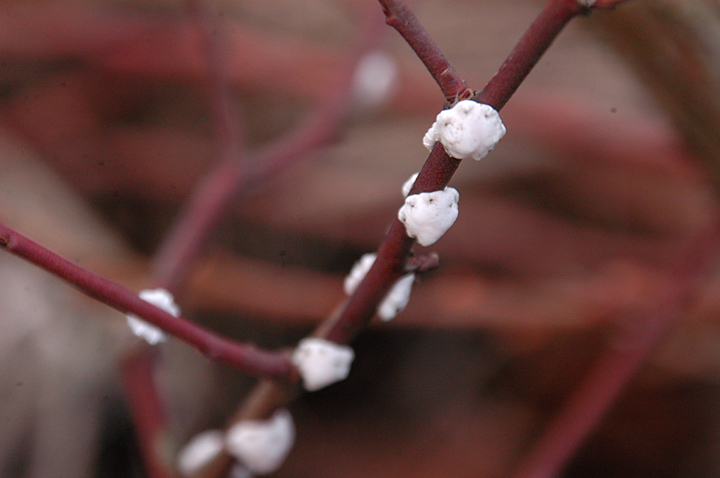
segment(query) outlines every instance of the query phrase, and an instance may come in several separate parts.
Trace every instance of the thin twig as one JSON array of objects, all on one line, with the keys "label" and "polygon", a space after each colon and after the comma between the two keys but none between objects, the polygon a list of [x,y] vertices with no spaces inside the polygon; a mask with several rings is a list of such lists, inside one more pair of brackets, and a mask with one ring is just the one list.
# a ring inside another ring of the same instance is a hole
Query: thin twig
[{"label": "thin twig", "polygon": [[140,353],[133,352],[128,358],[124,359],[121,369],[122,380],[129,408],[147,472],[149,478],[176,478],[176,473],[164,460],[171,447],[169,431],[165,428],[166,420],[154,375],[157,350],[150,349]]},{"label": "thin twig", "polygon": [[[363,281],[338,314],[334,314],[320,325],[313,334],[338,343],[349,343],[374,317],[378,305],[394,283],[404,272],[408,255],[415,241],[407,236],[404,225],[396,218],[392,223],[386,236],[380,245],[375,262]],[[446,186],[459,165],[460,161],[448,156],[438,142],[423,167],[410,193],[439,190]],[[548,37],[548,30],[555,36],[570,18],[553,16],[557,24],[542,21],[541,28],[536,25],[530,30],[531,36]],[[455,84],[459,91],[447,90],[443,93],[453,96],[464,91],[465,82],[454,72],[455,77],[448,80],[448,84]],[[512,55],[505,63],[506,68],[523,69],[521,65],[514,65],[515,62],[528,61],[531,57],[527,55]],[[509,98],[520,83],[502,82],[503,88],[497,91]],[[278,407],[284,404],[276,398],[284,395],[274,390],[266,393],[266,399],[272,402]],[[393,12],[396,6],[402,3],[398,1],[381,0],[386,12]],[[262,418],[249,412],[243,418]],[[267,413],[268,407],[258,407],[263,413]],[[440,51],[438,46],[427,51]]]},{"label": "thin twig", "polygon": [[379,0],[386,18],[386,23],[394,28],[406,41],[426,67],[442,91],[447,101],[452,103],[460,100],[469,99],[474,93],[460,76],[412,11],[403,1],[393,0]]},{"label": "thin twig", "polygon": [[[198,193],[203,209],[214,210],[212,206],[208,208],[205,203],[222,200],[230,183],[218,188],[232,174],[227,174],[228,168],[237,175],[244,167],[244,141],[237,109],[232,102],[222,49],[217,35],[213,35],[214,26],[210,7],[205,0],[187,0],[186,4],[200,41],[207,67],[209,102],[219,147],[220,166],[202,183]],[[156,364],[159,358],[153,347],[143,346],[132,351],[122,364],[125,391],[136,431],[142,451],[145,467],[150,476],[161,478],[169,476],[173,458],[167,445],[163,447],[159,440],[170,440],[170,431],[165,420],[164,405],[153,377]],[[191,214],[190,218],[201,219],[199,223],[191,224],[185,229],[173,229],[167,241],[171,246],[168,252],[173,261],[159,253],[156,259],[161,265],[153,282],[166,289],[177,297],[179,286],[202,246],[206,232],[218,221],[220,217],[210,217],[208,222],[202,222],[203,216]]]},{"label": "thin twig", "polygon": [[239,179],[246,173],[247,163],[237,107],[233,105],[222,49],[212,32],[214,26],[209,6],[202,0],[187,0],[186,4],[195,26],[207,64],[208,90],[213,123],[217,132],[217,142],[219,146],[219,163],[203,180],[195,190],[185,210],[164,240],[155,256],[152,267],[154,280],[158,285],[177,295],[189,269],[201,251],[210,234],[220,222],[238,186]]},{"label": "thin twig", "polygon": [[477,101],[487,104],[500,111],[514,93],[531,70],[550,46],[564,26],[576,15],[587,10],[575,0],[550,0],[513,50],[510,55],[487,85],[477,96]]},{"label": "thin twig", "polygon": [[593,3],[576,0],[550,0],[524,35],[496,74],[476,97],[477,102],[487,104],[500,111],[549,47],[566,24],[578,14],[588,13],[593,8],[612,8],[627,0],[601,0],[590,6],[583,5]]},{"label": "thin twig", "polygon": [[[377,253],[377,259],[339,317],[320,326],[317,334],[335,342],[348,343],[374,317],[376,309],[393,283],[402,275],[408,255],[415,241],[407,237],[404,225],[395,218]],[[560,31],[574,15],[584,10],[575,3],[564,0],[553,0],[543,10],[505,62],[496,76],[480,96],[484,100],[491,98],[503,99],[492,106],[499,110],[517,89],[527,74]],[[445,65],[447,61],[425,30],[414,24],[418,22],[415,16],[407,14],[408,9],[401,0],[380,0],[386,15],[394,19],[390,24],[406,33],[411,32],[422,36],[421,41],[410,43],[424,46],[418,55],[431,72],[437,69],[435,65]],[[446,187],[461,162],[448,155],[441,144],[437,143],[422,168],[409,194],[440,190]],[[467,86],[454,69],[446,67],[443,71],[441,90],[447,98],[463,94]],[[449,85],[454,85],[455,90],[449,89]],[[430,55],[439,55],[436,59]],[[403,22],[397,21],[401,17]]]},{"label": "thin twig", "polygon": [[243,161],[255,165],[254,169],[237,167],[238,158],[232,158],[219,164],[203,181],[193,194],[186,208],[158,251],[153,268],[153,275],[161,279],[161,285],[172,292],[178,290],[184,281],[187,272],[211,234],[239,195],[249,193],[251,189],[278,175],[307,156],[311,152],[331,142],[337,137],[352,100],[352,77],[359,59],[377,45],[382,36],[377,28],[378,20],[372,15],[362,30],[356,46],[338,70],[338,76],[316,109],[300,124],[281,139],[249,155]]},{"label": "thin twig", "polygon": [[294,380],[296,376],[294,368],[285,353],[265,351],[251,344],[238,343],[219,336],[181,317],[176,317],[153,305],[139,298],[137,294],[111,281],[94,274],[52,252],[4,225],[0,223],[0,247],[38,266],[71,284],[87,295],[125,314],[133,314],[154,325],[192,346],[209,358],[232,366],[252,376],[268,377]]}]

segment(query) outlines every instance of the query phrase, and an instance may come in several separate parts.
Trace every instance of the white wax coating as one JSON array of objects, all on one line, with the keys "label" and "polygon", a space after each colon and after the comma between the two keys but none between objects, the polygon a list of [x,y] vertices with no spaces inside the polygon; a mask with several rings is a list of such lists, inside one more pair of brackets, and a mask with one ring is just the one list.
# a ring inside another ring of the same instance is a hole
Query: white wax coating
[{"label": "white wax coating", "polygon": [[423,144],[431,151],[436,142],[440,140],[449,156],[459,159],[464,159],[470,157],[476,160],[480,160],[492,150],[500,139],[505,135],[506,130],[497,111],[490,106],[470,100],[459,101],[453,108],[440,112],[435,122],[423,138]]},{"label": "white wax coating", "polygon": [[319,338],[309,337],[300,341],[292,356],[292,362],[296,366],[302,377],[305,389],[309,391],[316,391],[334,383],[343,380],[348,376],[355,353],[351,347],[341,345]]},{"label": "white wax coating", "polygon": [[372,266],[376,258],[376,253],[366,253],[356,262],[348,275],[345,279],[344,284],[344,291],[349,296],[353,294]]},{"label": "white wax coating", "polygon": [[391,96],[396,89],[397,84],[398,72],[397,64],[394,58],[386,52],[379,50],[367,53],[358,63],[353,80],[353,92],[359,106],[365,109],[372,109],[383,105]]},{"label": "white wax coating", "polygon": [[[162,330],[155,326],[146,322],[131,313],[126,316],[128,325],[135,336],[145,339],[151,346],[166,341],[166,335]],[[156,289],[147,289],[143,290],[139,293],[139,297],[149,303],[163,310],[176,317],[178,317],[181,313],[179,306],[175,304],[173,296],[165,289],[160,288]]]},{"label": "white wax coating", "polygon": [[409,302],[410,295],[415,276],[411,273],[404,276],[397,281],[378,307],[378,316],[384,321],[391,321],[400,311],[404,310]]},{"label": "white wax coating", "polygon": [[409,177],[405,182],[402,187],[402,192],[404,197],[407,197],[419,174],[420,173],[415,173]]},{"label": "white wax coating", "polygon": [[398,212],[398,218],[405,224],[407,236],[417,239],[418,243],[424,246],[433,245],[453,225],[458,215],[458,208],[459,194],[456,189],[448,187],[440,191],[410,195],[405,199],[405,203]]},{"label": "white wax coating", "polygon": [[226,436],[226,450],[239,460],[251,471],[258,474],[267,474],[278,470],[293,447],[295,436],[295,430],[292,418],[288,410],[279,410],[268,420],[249,420],[239,422],[231,427]]},{"label": "white wax coating", "polygon": [[178,468],[183,476],[192,476],[218,456],[223,449],[224,445],[224,433],[218,430],[209,430],[199,434],[192,438],[178,454],[177,458]]}]

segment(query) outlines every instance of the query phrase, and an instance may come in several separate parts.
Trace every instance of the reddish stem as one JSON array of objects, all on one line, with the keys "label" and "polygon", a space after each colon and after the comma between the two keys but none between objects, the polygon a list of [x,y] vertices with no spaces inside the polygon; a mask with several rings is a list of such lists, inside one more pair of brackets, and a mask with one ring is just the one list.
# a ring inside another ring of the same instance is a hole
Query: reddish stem
[{"label": "reddish stem", "polygon": [[208,174],[196,189],[185,211],[167,236],[156,255],[153,264],[153,275],[160,286],[177,295],[190,267],[194,262],[211,231],[218,225],[234,193],[247,161],[242,146],[240,123],[237,113],[237,109],[233,106],[222,55],[216,39],[212,36],[213,24],[209,6],[202,0],[187,0],[186,4],[195,24],[196,30],[201,42],[207,64],[207,74],[209,81],[209,96],[213,122],[217,131],[220,160],[218,166]]},{"label": "reddish stem", "polygon": [[[212,34],[213,29],[212,12],[205,0],[187,0],[186,5],[194,22],[207,65],[207,74],[209,82],[209,98],[213,122],[217,132],[221,165],[201,185],[202,195],[200,195],[202,209],[215,210],[214,204],[223,199],[232,183],[228,184],[226,178],[235,176],[227,173],[241,171],[243,166],[243,143],[237,109],[233,106],[225,64],[219,42]],[[154,380],[154,370],[156,351],[149,346],[138,349],[128,357],[123,365],[124,375],[124,387],[145,461],[146,469],[151,476],[165,477],[170,475],[162,465],[163,457],[169,456],[159,446],[169,436],[159,393]],[[185,246],[171,252],[177,260],[161,270],[155,281],[177,296],[181,279],[186,276],[186,269],[194,260],[194,252],[201,249],[204,231],[211,230],[219,218],[193,214],[189,217],[202,221],[190,225],[191,233],[187,240],[178,241],[171,233],[171,243]],[[187,231],[175,229],[172,234],[187,234]],[[165,263],[164,258],[160,257],[161,264]],[[157,412],[151,415],[148,411]],[[201,222],[208,219],[209,223]]]},{"label": "reddish stem", "polygon": [[443,92],[447,101],[453,103],[459,100],[469,99],[474,93],[460,76],[412,11],[402,0],[379,0],[386,18],[386,23],[394,28],[406,41],[426,67]]},{"label": "reddish stem", "polygon": [[[339,314],[332,316],[319,326],[313,334],[340,343],[348,343],[374,316],[378,305],[393,284],[403,273],[408,255],[415,241],[407,237],[404,226],[399,220],[395,219],[380,246],[374,264]],[[481,97],[499,110],[513,94],[527,74],[560,31],[575,14],[579,12],[577,5],[570,9],[568,0],[552,0],[523,38]],[[417,20],[400,0],[379,0],[388,18],[388,23],[399,31],[413,47],[440,86],[447,99],[457,99],[467,89],[466,84],[449,64],[436,45],[422,27],[418,28]],[[409,194],[442,189],[447,185],[460,163],[446,154],[443,147],[438,142],[433,149]],[[290,399],[281,389],[288,389],[273,382],[264,387],[257,387],[251,395],[256,407],[246,407],[238,419],[255,419],[264,418],[270,410],[285,406]],[[204,478],[217,477],[220,467],[203,475]],[[220,464],[227,463],[228,457],[224,455],[215,461]],[[438,65],[447,65],[438,71]],[[414,36],[422,37],[415,42]],[[527,54],[522,49],[531,49]]]},{"label": "reddish stem", "polygon": [[0,247],[40,267],[73,285],[87,295],[125,314],[131,313],[175,336],[192,346],[209,358],[235,367],[250,375],[295,380],[294,368],[285,353],[264,351],[251,344],[236,343],[215,334],[181,317],[176,317],[139,298],[137,294],[113,282],[96,275],[68,261],[4,225],[0,223]]},{"label": "reddish stem", "polygon": [[502,109],[563,28],[576,15],[588,9],[579,5],[577,0],[551,0],[546,5],[497,72],[482,91],[477,96],[477,101],[491,106],[498,111]]},{"label": "reddish stem", "polygon": [[[373,318],[377,307],[395,281],[402,275],[407,257],[414,243],[413,239],[407,237],[404,225],[396,218],[379,248],[376,261],[339,316],[328,323],[322,325],[315,334],[340,343],[347,343]],[[513,94],[552,41],[572,17],[583,10],[574,0],[556,0],[548,3],[492,80],[479,96],[481,100],[499,110]],[[401,0],[380,0],[390,25],[396,28],[411,45],[438,83],[446,97],[454,98],[463,94],[467,88],[466,83],[449,64],[439,48],[420,25],[417,19]],[[409,194],[440,190],[446,187],[459,166],[460,160],[448,156],[441,144],[437,143],[422,168]]]},{"label": "reddish stem", "polygon": [[243,143],[241,124],[237,108],[234,104],[229,86],[230,82],[226,66],[227,62],[219,39],[222,35],[213,35],[213,30],[220,28],[212,19],[212,10],[205,0],[186,0],[186,5],[194,22],[199,37],[207,67],[207,75],[209,82],[208,90],[213,122],[218,134],[218,142],[221,147],[221,152],[220,156],[223,161],[241,161]]},{"label": "reddish stem", "polygon": [[165,418],[160,397],[158,396],[154,373],[157,351],[145,349],[144,353],[134,353],[129,357],[125,359],[122,365],[122,380],[136,434],[140,445],[146,470],[150,478],[172,478],[176,475],[163,460],[164,456],[169,458],[169,434],[165,427]]},{"label": "reddish stem", "polygon": [[[211,172],[196,190],[189,202],[187,208],[161,246],[154,262],[154,275],[167,290],[177,291],[185,280],[187,272],[209,237],[239,194],[247,194],[250,189],[279,174],[314,150],[330,142],[336,137],[351,100],[352,77],[358,60],[370,49],[375,46],[381,37],[376,29],[377,20],[373,16],[362,31],[357,46],[339,71],[337,83],[325,96],[313,114],[281,140],[265,147],[253,155],[252,161],[257,167],[253,170],[238,167],[237,159],[224,161]],[[223,146],[223,151],[231,149]]]}]

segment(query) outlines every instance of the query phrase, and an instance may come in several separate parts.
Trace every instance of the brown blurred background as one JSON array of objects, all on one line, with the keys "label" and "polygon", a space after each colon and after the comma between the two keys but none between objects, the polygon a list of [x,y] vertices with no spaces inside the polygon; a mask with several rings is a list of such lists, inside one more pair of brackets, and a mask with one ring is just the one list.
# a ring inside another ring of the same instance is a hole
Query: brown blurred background
[{"label": "brown blurred background", "polygon": [[[611,12],[595,12],[570,24],[501,114],[509,133],[483,162],[465,161],[451,184],[461,192],[459,220],[431,250],[440,253],[441,267],[416,283],[409,307],[390,324],[375,324],[355,343],[357,356],[349,380],[301,399],[293,408],[299,441],[277,477],[506,477],[580,379],[616,324],[631,311],[654,305],[665,292],[667,273],[718,217],[720,8],[713,0],[635,0]],[[0,3],[0,220],[82,266],[136,290],[147,287],[149,261],[193,188],[218,159],[202,53],[181,0],[37,0]],[[400,186],[427,158],[420,139],[442,107],[443,97],[405,43],[388,26],[383,48],[397,63],[398,77],[393,96],[379,108],[354,110],[336,143],[315,152],[239,200],[195,268],[179,302],[187,316],[228,336],[272,348],[290,345],[331,312],[342,299],[342,279],[356,258],[376,247],[401,203]],[[86,298],[43,272],[3,253],[0,262],[0,477],[143,477],[116,364],[133,344],[122,315]],[[720,473],[720,327],[720,273],[713,259],[694,302],[567,469],[566,477],[706,477]],[[253,2],[222,0],[212,4],[218,15],[217,41],[222,45],[250,152],[272,142],[303,120],[328,89],[361,21],[361,2],[322,0]],[[479,90],[494,73],[540,9],[543,2],[523,0],[439,1],[413,1],[414,11],[471,86]],[[205,428],[222,426],[253,381],[225,367],[214,365],[172,339],[163,349],[159,380],[178,444]]]}]

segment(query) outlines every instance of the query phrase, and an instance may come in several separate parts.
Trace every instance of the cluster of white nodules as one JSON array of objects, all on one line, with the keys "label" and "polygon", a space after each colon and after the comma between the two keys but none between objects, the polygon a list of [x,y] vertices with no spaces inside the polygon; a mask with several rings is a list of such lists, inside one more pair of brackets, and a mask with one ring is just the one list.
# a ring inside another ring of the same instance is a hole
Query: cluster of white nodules
[{"label": "cluster of white nodules", "polygon": [[376,258],[376,253],[366,253],[354,264],[350,272],[346,277],[344,281],[344,291],[349,296],[353,294],[368,272],[374,263]]},{"label": "cluster of white nodules", "polygon": [[303,379],[304,388],[308,391],[315,391],[347,378],[355,354],[351,347],[337,344],[324,339],[310,337],[301,340],[293,353],[292,360]]},{"label": "cluster of white nodules", "polygon": [[488,105],[479,103],[472,100],[464,100],[457,103],[453,108],[443,111],[437,115],[436,121],[427,132],[423,139],[423,143],[430,151],[438,140],[442,143],[448,155],[458,159],[464,159],[470,157],[476,160],[480,160],[492,150],[500,139],[505,135],[506,130],[497,111]]},{"label": "cluster of white nodules", "polygon": [[402,187],[402,193],[404,197],[407,197],[419,174],[420,173],[414,173],[411,177],[406,180]]},{"label": "cluster of white nodules", "polygon": [[269,474],[279,469],[292,448],[295,438],[295,430],[292,418],[288,410],[278,410],[269,420],[249,420],[239,422],[231,427],[227,433],[225,442],[226,450],[243,464],[247,469],[256,474]]},{"label": "cluster of white nodules", "polygon": [[459,212],[458,208],[459,194],[457,190],[449,186],[440,191],[416,194],[406,197],[405,202],[398,212],[398,217],[405,226],[407,235],[412,238],[416,238],[419,244],[426,246],[434,244],[454,224]]},{"label": "cluster of white nodules", "polygon": [[189,441],[183,449],[179,453],[177,459],[178,469],[183,476],[192,476],[210,463],[220,454],[224,447],[225,440],[223,432],[219,430],[208,430],[197,435]]},{"label": "cluster of white nodules", "polygon": [[[397,280],[378,307],[377,313],[380,318],[385,321],[390,321],[407,306],[415,276],[414,273],[410,273]],[[366,253],[354,265],[349,275],[345,278],[344,289],[348,296],[352,295],[374,263],[376,259],[376,253]]]},{"label": "cluster of white nodules", "polygon": [[408,305],[411,291],[415,276],[412,272],[405,275],[396,282],[378,307],[377,314],[382,320],[387,322],[391,320]]},{"label": "cluster of white nodules", "polygon": [[[126,316],[128,325],[135,336],[145,339],[151,346],[166,341],[166,335],[161,329],[144,321],[131,313]],[[149,289],[143,290],[139,293],[139,297],[149,303],[163,310],[176,317],[181,313],[179,306],[175,303],[172,294],[165,289],[159,288],[157,289]]]}]

